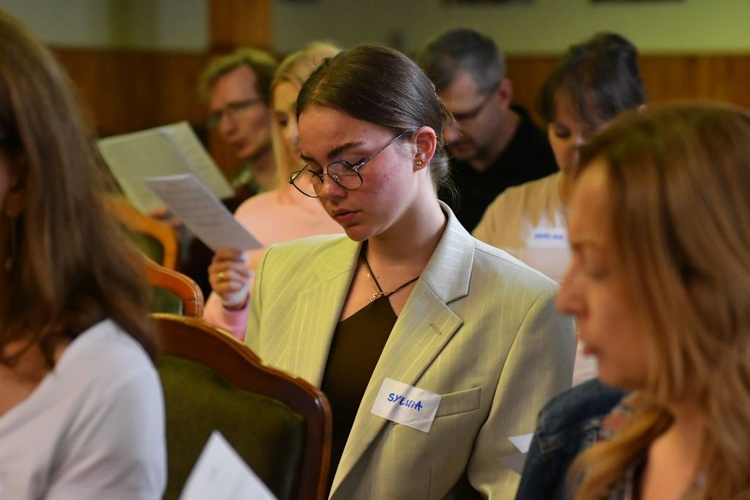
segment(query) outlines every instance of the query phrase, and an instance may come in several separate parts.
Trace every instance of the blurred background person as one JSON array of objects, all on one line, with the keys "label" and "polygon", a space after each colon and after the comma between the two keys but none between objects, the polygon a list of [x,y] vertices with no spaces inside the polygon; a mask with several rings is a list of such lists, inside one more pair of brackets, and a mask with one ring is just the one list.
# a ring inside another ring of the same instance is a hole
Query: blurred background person
[{"label": "blurred background person", "polygon": [[581,171],[575,183],[570,206],[569,233],[573,256],[558,297],[559,310],[575,316],[586,351],[598,357],[601,381],[632,392],[604,421],[599,442],[576,460],[571,476],[576,498],[705,499],[749,498],[750,494],[750,442],[746,431],[750,426],[750,244],[750,114],[728,107],[693,104],[667,107],[617,120],[581,150]]},{"label": "blurred background person", "polygon": [[[272,110],[270,102],[272,78],[279,64],[271,54],[255,48],[243,47],[229,54],[218,57],[211,61],[201,76],[199,86],[201,96],[209,105],[208,126],[217,129],[221,138],[236,152],[238,160],[235,169],[225,173],[235,193],[234,197],[222,200],[229,211],[234,213],[243,202],[253,195],[275,189],[279,181],[271,139]],[[185,257],[180,266],[180,271],[195,280],[207,298],[212,290],[207,270],[215,253],[202,242],[195,238],[189,239]]]},{"label": "blurred background person", "polygon": [[199,86],[201,96],[207,101],[209,109],[208,126],[217,129],[221,138],[236,152],[238,160],[235,170],[225,173],[239,198],[243,200],[254,194],[274,189],[278,180],[271,141],[271,128],[272,112],[270,102],[270,85],[278,65],[277,61],[271,54],[255,48],[243,47],[230,54],[216,58],[208,66],[201,76]]},{"label": "blurred background person", "polygon": [[[295,109],[298,92],[310,73],[327,57],[334,57],[341,50],[328,43],[314,42],[306,48],[287,57],[279,67],[270,86],[271,90],[273,119],[271,128],[278,175],[278,188],[255,196],[244,202],[235,213],[235,218],[256,236],[265,246],[312,235],[339,233],[343,230],[327,213],[318,201],[303,195],[288,181],[292,173],[305,165],[300,158],[299,141]],[[219,249],[209,269],[213,292],[208,298],[203,318],[227,329],[240,339],[244,338],[247,322],[249,293],[251,288],[252,276],[264,249],[253,250],[246,254],[232,249]]]},{"label": "blurred background person", "polygon": [[0,277],[0,497],[17,499],[46,498],[107,498],[160,499],[166,483],[166,469],[163,402],[159,378],[149,356],[154,354],[154,341],[148,316],[149,304],[144,272],[138,270],[115,220],[104,205],[106,167],[100,162],[92,132],[85,126],[66,77],[49,52],[13,18],[0,11]]},{"label": "blurred background person", "polygon": [[[635,45],[617,33],[599,33],[584,42],[570,46],[546,81],[540,92],[539,111],[547,122],[547,130],[559,171],[547,177],[508,189],[489,206],[472,235],[483,241],[506,251],[560,283],[570,261],[570,249],[568,244],[566,223],[572,178],[578,165],[580,147],[619,113],[645,106],[646,95],[638,64],[638,55]],[[597,375],[595,359],[583,357],[579,351],[574,376],[574,386]]]},{"label": "blurred background person", "polygon": [[[555,161],[547,139],[523,107],[512,105],[513,91],[511,80],[507,78],[504,57],[492,39],[473,30],[462,28],[446,32],[429,41],[417,53],[415,59],[435,85],[439,95],[454,117],[445,130],[445,141],[451,155],[451,174],[458,196],[454,208],[457,217],[467,230],[472,231],[479,221],[488,205],[506,188],[546,176],[556,170]],[[442,200],[451,203],[452,192],[443,188],[439,194]]]},{"label": "blurred background person", "polygon": [[504,253],[471,237],[437,195],[438,186],[448,181],[448,160],[441,136],[447,115],[429,79],[411,59],[389,47],[364,44],[345,51],[321,64],[304,84],[296,101],[301,150],[306,166],[291,179],[300,192],[317,199],[347,235],[315,236],[269,247],[258,266],[245,341],[266,363],[301,377],[322,388],[331,403],[333,419],[331,498],[410,499],[427,495],[433,498],[512,498],[520,476],[505,462],[519,453],[508,438],[532,432],[536,413],[552,396],[570,387],[575,346],[573,322],[554,311],[555,282]]}]

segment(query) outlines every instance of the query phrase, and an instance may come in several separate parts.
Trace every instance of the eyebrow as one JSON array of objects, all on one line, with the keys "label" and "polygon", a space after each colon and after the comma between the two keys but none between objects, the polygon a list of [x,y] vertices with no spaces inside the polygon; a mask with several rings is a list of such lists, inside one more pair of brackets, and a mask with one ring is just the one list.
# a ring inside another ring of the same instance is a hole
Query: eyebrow
[{"label": "eyebrow", "polygon": [[[338,146],[329,151],[327,155],[327,160],[331,161],[338,156],[344,152],[359,146],[363,144],[363,141],[359,141],[355,142],[349,142]],[[314,158],[301,154],[300,158],[306,162],[315,162]]]}]

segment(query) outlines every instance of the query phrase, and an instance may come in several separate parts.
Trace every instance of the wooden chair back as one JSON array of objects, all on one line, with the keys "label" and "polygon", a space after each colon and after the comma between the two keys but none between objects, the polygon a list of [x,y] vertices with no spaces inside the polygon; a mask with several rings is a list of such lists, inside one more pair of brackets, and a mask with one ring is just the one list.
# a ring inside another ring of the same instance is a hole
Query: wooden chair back
[{"label": "wooden chair back", "polygon": [[168,314],[151,314],[156,323],[161,352],[156,359],[164,389],[167,419],[167,445],[170,468],[165,499],[178,498],[187,477],[212,431],[217,428],[278,499],[324,499],[326,493],[330,456],[332,420],[329,403],[321,391],[305,381],[264,365],[250,349],[219,328],[201,320]]},{"label": "wooden chair back", "polygon": [[169,269],[177,270],[180,256],[180,241],[176,232],[167,224],[141,213],[123,197],[118,195],[112,195],[107,198],[109,207],[129,232],[133,241],[140,250],[150,258],[159,264]]},{"label": "wooden chair back", "polygon": [[[191,278],[178,272],[160,265],[144,255],[143,260],[145,264],[148,280],[152,287],[154,304],[151,312],[170,312],[196,318],[203,317],[204,299],[201,289]],[[173,306],[176,299],[178,307]]]}]

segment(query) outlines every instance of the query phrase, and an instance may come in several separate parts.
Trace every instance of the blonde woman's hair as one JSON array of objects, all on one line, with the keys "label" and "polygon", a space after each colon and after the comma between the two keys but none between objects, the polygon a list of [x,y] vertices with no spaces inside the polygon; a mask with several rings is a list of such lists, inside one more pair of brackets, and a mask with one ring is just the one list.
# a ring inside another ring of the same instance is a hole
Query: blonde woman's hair
[{"label": "blonde woman's hair", "polygon": [[[270,89],[272,100],[274,91],[281,82],[288,82],[294,85],[299,89],[310,75],[326,58],[333,57],[340,52],[340,48],[328,42],[317,41],[312,42],[303,49],[286,57],[279,66],[270,85]],[[285,147],[280,128],[274,117],[272,121],[271,132],[273,149],[277,164],[278,186],[285,186],[288,182],[290,173],[298,168],[299,158],[290,158]],[[294,109],[289,109],[289,116],[294,119]]]},{"label": "blonde woman's hair", "polygon": [[750,115],[739,109],[713,104],[675,104],[642,113],[629,113],[617,119],[582,150],[582,172],[597,159],[606,165],[611,210],[609,224],[614,249],[625,270],[632,299],[647,321],[649,376],[645,387],[632,398],[633,422],[614,440],[594,446],[575,461],[570,475],[572,482],[582,481],[575,497],[589,499],[606,497],[608,488],[619,479],[629,463],[646,450],[653,440],[670,426],[672,419],[662,402],[679,402],[697,411],[705,426],[706,437],[701,459],[707,477],[701,498],[735,498],[750,491],[750,304]]}]

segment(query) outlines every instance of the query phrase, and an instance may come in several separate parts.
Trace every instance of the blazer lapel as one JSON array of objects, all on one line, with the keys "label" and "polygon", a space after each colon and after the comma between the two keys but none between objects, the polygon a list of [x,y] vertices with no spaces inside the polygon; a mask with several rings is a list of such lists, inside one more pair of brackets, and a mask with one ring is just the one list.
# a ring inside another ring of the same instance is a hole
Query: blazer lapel
[{"label": "blazer lapel", "polygon": [[371,410],[384,379],[390,378],[409,385],[415,385],[424,372],[463,323],[463,319],[456,315],[447,304],[468,294],[473,258],[474,246],[473,239],[449,212],[449,221],[443,236],[398,319],[374,371],[359,407],[350,435],[337,471],[332,488],[332,494],[344,480],[387,422],[384,418],[372,414]]},{"label": "blazer lapel", "polygon": [[[284,366],[295,367],[294,373],[319,387],[325,370],[331,341],[352,280],[359,253],[360,244],[345,239],[343,243],[329,250],[311,263],[316,269],[317,278],[313,280],[314,284],[298,293],[294,306],[290,313],[290,330],[295,332],[295,338],[288,342],[285,359],[280,363]],[[315,334],[311,332],[325,332]]]}]

